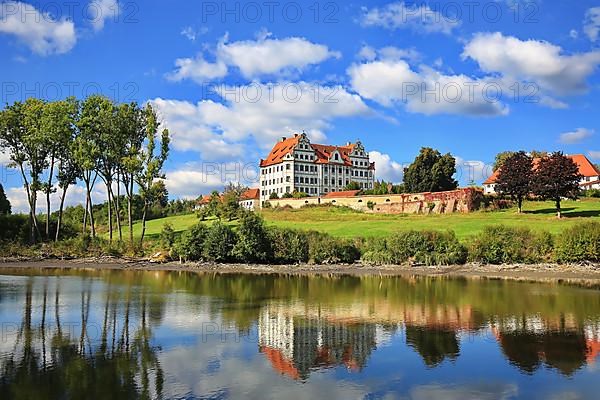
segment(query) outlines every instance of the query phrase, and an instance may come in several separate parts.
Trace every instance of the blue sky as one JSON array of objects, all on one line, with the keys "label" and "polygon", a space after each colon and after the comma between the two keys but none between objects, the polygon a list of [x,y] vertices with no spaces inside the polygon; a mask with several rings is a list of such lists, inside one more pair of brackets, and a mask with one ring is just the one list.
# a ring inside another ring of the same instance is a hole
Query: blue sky
[{"label": "blue sky", "polygon": [[[78,2],[0,2],[1,104],[34,96],[52,99],[100,92],[119,101],[150,101],[158,108],[164,125],[173,132],[173,151],[167,166],[167,184],[172,196],[193,196],[204,193],[237,176],[250,180],[253,166],[278,138],[304,129],[317,142],[340,144],[360,138],[376,160],[379,178],[400,181],[402,166],[412,160],[421,146],[430,146],[457,156],[460,166],[467,160],[475,161],[472,178],[463,165],[460,182],[482,181],[497,151],[522,149],[562,150],[566,153],[583,153],[600,163],[599,83],[600,47],[600,2],[585,0],[573,2],[542,0],[439,1],[279,2],[187,1],[134,1],[97,0]],[[20,185],[18,176],[3,167],[1,178],[18,209]]]}]

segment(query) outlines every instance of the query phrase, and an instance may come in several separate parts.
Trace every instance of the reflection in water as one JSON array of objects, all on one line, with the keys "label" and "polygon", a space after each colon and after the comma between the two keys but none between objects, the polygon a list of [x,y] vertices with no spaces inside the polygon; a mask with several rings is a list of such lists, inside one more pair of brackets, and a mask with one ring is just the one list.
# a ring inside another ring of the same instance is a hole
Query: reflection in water
[{"label": "reflection in water", "polygon": [[[329,374],[337,386],[355,385],[353,394],[379,396],[400,392],[411,398],[464,395],[465,391],[486,399],[525,397],[535,386],[532,379],[545,379],[558,386],[557,376],[579,381],[572,387],[585,393],[587,379],[595,383],[598,377],[594,365],[600,350],[600,293],[595,290],[559,285],[547,285],[511,282],[421,278],[260,276],[175,273],[60,271],[14,271],[0,278],[0,321],[2,325],[2,342],[0,348],[0,398],[108,398],[235,397],[239,392],[253,398],[251,389],[234,387],[242,384],[230,369],[229,359],[246,372],[255,369],[255,385],[268,379],[268,372],[258,368],[266,363],[279,377],[266,383],[281,394],[295,384],[317,385],[319,378],[313,374]],[[408,374],[411,380],[398,385],[396,373]],[[512,381],[497,381],[497,376],[516,374]],[[215,387],[199,385],[206,380],[217,382]],[[455,386],[459,379],[476,386]],[[471,374],[480,374],[478,380],[468,381]],[[443,384],[450,372],[456,376]]]}]

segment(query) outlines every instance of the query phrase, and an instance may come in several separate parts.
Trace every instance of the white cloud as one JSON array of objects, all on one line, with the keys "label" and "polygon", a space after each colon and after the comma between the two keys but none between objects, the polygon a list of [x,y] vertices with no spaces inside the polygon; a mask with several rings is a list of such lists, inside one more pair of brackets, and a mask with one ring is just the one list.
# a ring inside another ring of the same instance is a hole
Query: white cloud
[{"label": "white cloud", "polygon": [[585,17],[584,26],[583,30],[590,40],[594,42],[598,39],[600,32],[600,7],[595,7],[587,10]]},{"label": "white cloud", "polygon": [[403,2],[395,2],[385,5],[384,7],[371,9],[363,8],[363,14],[360,21],[363,26],[378,26],[393,30],[400,29],[411,29],[418,32],[431,33],[438,32],[436,33],[452,34],[453,29],[461,25],[459,20],[453,16],[443,14],[430,8],[428,5],[410,6]]},{"label": "white cloud", "polygon": [[539,98],[539,104],[540,104],[549,108],[556,109],[565,109],[569,108],[568,104],[564,102],[548,96],[542,96],[540,97]]},{"label": "white cloud", "polygon": [[579,35],[578,31],[574,29],[573,29],[569,32],[569,36],[573,39],[577,39]]},{"label": "white cloud", "polygon": [[[26,192],[22,186],[5,188],[5,193],[11,204],[13,213],[27,213],[29,209]],[[65,201],[65,207],[72,206],[85,203],[86,190],[83,186],[74,185],[69,187]],[[92,200],[94,204],[106,201],[106,187],[102,184],[97,182],[92,192]],[[51,194],[51,210],[56,211],[59,207],[62,190],[59,190]],[[38,213],[46,213],[45,194],[39,191],[37,206],[36,208]]]},{"label": "white cloud", "polygon": [[8,153],[3,153],[5,152],[0,151],[0,166],[5,165],[7,165],[10,161],[10,157]]},{"label": "white cloud", "polygon": [[381,59],[376,61],[360,64],[354,64],[348,69],[353,89],[363,97],[387,106],[401,103],[406,104],[407,111],[429,115],[438,114],[452,114],[482,116],[508,115],[508,107],[492,96],[485,98],[485,88],[497,82],[490,79],[483,79],[471,78],[465,75],[446,75],[426,66],[421,66],[418,71],[413,70],[405,60],[389,60]]},{"label": "white cloud", "polygon": [[391,159],[391,157],[387,154],[383,154],[377,151],[369,151],[370,161],[375,162],[376,172],[376,179],[382,179],[388,182],[398,183],[403,181],[403,166],[399,163]]},{"label": "white cloud", "polygon": [[560,135],[560,142],[567,144],[573,144],[581,142],[585,139],[590,137],[594,134],[594,130],[583,128],[577,128],[575,131],[565,132]]},{"label": "white cloud", "polygon": [[77,40],[74,23],[65,19],[57,20],[52,17],[49,13],[42,13],[30,4],[19,2],[10,1],[0,4],[0,33],[7,33],[15,36],[35,53],[44,56],[55,54],[62,54],[71,50],[75,45]]},{"label": "white cloud", "polygon": [[461,186],[465,186],[473,183],[480,184],[492,175],[493,171],[493,165],[484,162],[480,160],[467,160],[459,156],[455,156],[455,162],[456,172],[455,177]]},{"label": "white cloud", "polygon": [[221,190],[228,182],[240,183],[249,187],[257,187],[258,165],[257,161],[251,162],[244,162],[243,161],[222,163],[206,162],[190,164],[180,169],[172,170],[166,172],[165,184],[168,190],[170,195],[180,198],[196,198],[201,194],[206,194],[210,193],[214,190]]},{"label": "white cloud", "polygon": [[228,43],[226,36],[217,46],[215,63],[207,63],[202,54],[194,58],[184,58],[176,60],[177,69],[168,76],[172,79],[177,80],[189,78],[201,83],[217,78],[222,78],[227,74],[228,66],[238,68],[243,76],[249,79],[265,75],[283,75],[303,70],[307,66],[320,63],[330,58],[337,58],[341,57],[340,53],[329,50],[327,46],[313,43],[303,38],[293,37],[282,39],[269,39],[270,33],[261,30],[257,40],[240,41]]},{"label": "white cloud", "polygon": [[590,157],[591,158],[596,160],[600,160],[600,151],[589,151],[588,154]]},{"label": "white cloud", "polygon": [[284,73],[288,70],[301,70],[309,65],[320,63],[331,57],[340,58],[340,53],[330,51],[327,46],[313,43],[303,38],[292,37],[284,39],[271,39],[265,38],[254,41],[241,41],[229,43],[220,43],[217,50],[219,57],[229,65],[237,67],[245,77],[251,78],[267,74],[277,74]]},{"label": "white cloud", "polygon": [[358,95],[349,93],[342,86],[319,86],[304,82],[290,83],[281,82],[273,84],[254,84],[236,87],[220,86],[213,87],[222,102],[204,100],[194,104],[189,102],[157,98],[151,101],[157,108],[166,126],[172,131],[174,148],[178,150],[190,150],[202,152],[203,158],[217,159],[234,158],[244,156],[244,140],[253,139],[264,148],[271,146],[274,141],[281,137],[305,129],[312,139],[320,140],[325,137],[324,133],[333,119],[361,115],[369,115],[371,112]]},{"label": "white cloud", "polygon": [[103,29],[106,21],[110,19],[115,19],[119,14],[121,10],[117,0],[94,0],[89,3],[88,9],[88,13],[91,19],[91,23],[95,31],[99,31]]},{"label": "white cloud", "polygon": [[167,75],[168,80],[179,81],[186,79],[190,79],[200,84],[205,83],[218,78],[222,78],[227,75],[228,69],[226,65],[222,61],[218,60],[214,63],[211,63],[205,60],[202,55],[199,55],[195,58],[185,58],[177,59],[175,62],[177,69],[171,73]]},{"label": "white cloud", "polygon": [[475,60],[483,71],[491,73],[499,73],[509,79],[534,81],[540,88],[561,95],[575,94],[584,92],[589,88],[586,81],[600,63],[600,51],[594,51],[569,55],[563,54],[562,48],[545,41],[531,40],[522,40],[497,32],[495,33],[477,33],[472,40],[466,44],[462,55],[463,59],[470,58]]},{"label": "white cloud", "polygon": [[197,35],[195,31],[192,27],[188,26],[184,28],[183,28],[181,32],[181,35],[185,36],[187,39],[193,42],[196,40]]}]

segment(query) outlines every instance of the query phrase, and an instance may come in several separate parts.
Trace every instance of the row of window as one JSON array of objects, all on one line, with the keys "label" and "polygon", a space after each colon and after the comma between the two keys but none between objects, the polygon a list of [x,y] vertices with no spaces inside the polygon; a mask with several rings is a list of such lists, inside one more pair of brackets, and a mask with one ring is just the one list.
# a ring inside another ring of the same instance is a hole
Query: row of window
[{"label": "row of window", "polygon": [[[268,196],[274,193],[281,194],[286,193],[290,193],[291,187],[286,185],[285,190],[281,187],[272,189],[267,189],[261,190],[261,196]],[[305,193],[311,195],[318,195],[318,188],[312,187],[295,187],[296,191]],[[340,191],[344,189],[341,179],[338,183],[338,188],[332,183],[335,186],[331,188],[331,192]],[[361,189],[372,189],[373,187],[372,183],[359,183]],[[328,193],[330,188],[323,188],[324,193]],[[306,184],[311,184],[308,182],[303,182]],[[350,182],[346,181],[346,185]],[[308,181],[308,178],[305,179]]]}]

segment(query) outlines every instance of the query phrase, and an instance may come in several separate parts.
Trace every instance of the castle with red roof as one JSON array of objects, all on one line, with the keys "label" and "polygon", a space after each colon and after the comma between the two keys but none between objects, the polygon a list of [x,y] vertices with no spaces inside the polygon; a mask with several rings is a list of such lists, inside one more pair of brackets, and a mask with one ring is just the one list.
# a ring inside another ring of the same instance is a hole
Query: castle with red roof
[{"label": "castle with red roof", "polygon": [[275,144],[268,156],[260,161],[260,198],[261,202],[268,200],[272,193],[276,193],[279,197],[287,193],[302,192],[310,196],[323,196],[329,193],[342,190],[351,182],[356,182],[361,189],[369,190],[373,188],[375,172],[375,164],[369,160],[369,155],[360,141],[342,146],[325,145],[311,143],[306,134],[302,133],[288,138],[285,137]]}]

